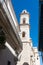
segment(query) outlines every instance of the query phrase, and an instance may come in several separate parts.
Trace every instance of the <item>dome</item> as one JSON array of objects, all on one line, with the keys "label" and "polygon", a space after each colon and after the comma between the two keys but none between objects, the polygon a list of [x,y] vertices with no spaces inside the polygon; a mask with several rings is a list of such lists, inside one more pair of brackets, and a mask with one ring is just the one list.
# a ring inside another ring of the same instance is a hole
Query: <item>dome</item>
[{"label": "dome", "polygon": [[25,13],[30,14],[26,11],[28,10],[23,10],[22,13],[23,14]]},{"label": "dome", "polygon": [[28,14],[29,16],[29,12],[26,11],[28,10],[23,10],[21,14],[20,15],[24,14]]}]

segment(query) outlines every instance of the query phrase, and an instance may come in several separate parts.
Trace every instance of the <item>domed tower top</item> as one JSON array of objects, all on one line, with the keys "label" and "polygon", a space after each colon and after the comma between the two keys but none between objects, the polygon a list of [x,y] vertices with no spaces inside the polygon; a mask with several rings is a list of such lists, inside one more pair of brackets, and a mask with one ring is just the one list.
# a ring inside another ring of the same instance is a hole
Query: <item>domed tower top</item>
[{"label": "domed tower top", "polygon": [[24,24],[29,24],[29,20],[30,16],[29,12],[26,11],[28,10],[23,10],[21,14],[20,15],[20,24],[26,23]]},{"label": "domed tower top", "polygon": [[23,10],[21,14],[28,14],[30,13],[26,11],[28,10]]}]

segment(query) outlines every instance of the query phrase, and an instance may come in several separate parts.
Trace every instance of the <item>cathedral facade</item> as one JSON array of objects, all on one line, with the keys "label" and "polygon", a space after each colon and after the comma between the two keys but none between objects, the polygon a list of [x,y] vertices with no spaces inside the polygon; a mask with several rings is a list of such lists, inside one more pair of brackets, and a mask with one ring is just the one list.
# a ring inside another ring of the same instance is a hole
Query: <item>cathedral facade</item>
[{"label": "cathedral facade", "polygon": [[30,26],[29,21],[30,17],[29,13],[25,10],[23,10],[20,16],[20,25],[19,26],[20,30],[19,35],[21,39],[23,45],[23,49],[21,53],[20,53],[18,57],[19,57],[19,62],[18,60],[17,65],[40,65],[40,60],[37,47],[33,47],[32,42],[32,40],[30,36]]}]

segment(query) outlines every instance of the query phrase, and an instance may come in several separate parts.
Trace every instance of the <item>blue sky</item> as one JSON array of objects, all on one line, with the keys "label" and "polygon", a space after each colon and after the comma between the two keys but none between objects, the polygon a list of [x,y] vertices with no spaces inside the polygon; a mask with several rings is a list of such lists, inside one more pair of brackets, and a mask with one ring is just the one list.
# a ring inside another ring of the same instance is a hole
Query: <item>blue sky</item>
[{"label": "blue sky", "polygon": [[38,23],[39,17],[38,13],[39,15],[39,1],[37,0],[12,0],[12,3],[17,17],[18,21],[19,22],[20,22],[19,19],[20,21],[20,16],[19,16],[22,11],[22,10],[26,9],[30,14],[30,35],[32,39],[33,43],[34,46],[38,46],[38,27],[39,21]]},{"label": "blue sky", "polygon": [[[18,24],[20,21],[20,14],[22,11],[22,10],[26,9],[30,14],[30,35],[32,39],[33,43],[33,46],[37,46],[38,48],[38,38],[39,32],[38,28],[39,24],[39,0],[12,0],[12,5],[13,3],[14,10],[16,14],[17,20],[18,18]],[[40,60],[41,64],[42,65],[42,61],[41,62]]]}]

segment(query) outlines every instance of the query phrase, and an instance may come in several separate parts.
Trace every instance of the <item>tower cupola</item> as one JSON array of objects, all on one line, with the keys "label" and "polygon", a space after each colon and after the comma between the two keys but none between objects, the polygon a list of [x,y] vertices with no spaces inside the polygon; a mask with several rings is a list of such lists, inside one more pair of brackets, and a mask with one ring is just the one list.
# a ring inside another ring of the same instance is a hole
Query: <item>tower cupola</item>
[{"label": "tower cupola", "polygon": [[23,10],[21,14],[20,15],[20,24],[29,24],[29,20],[30,16],[28,11],[27,13],[27,10]]}]

